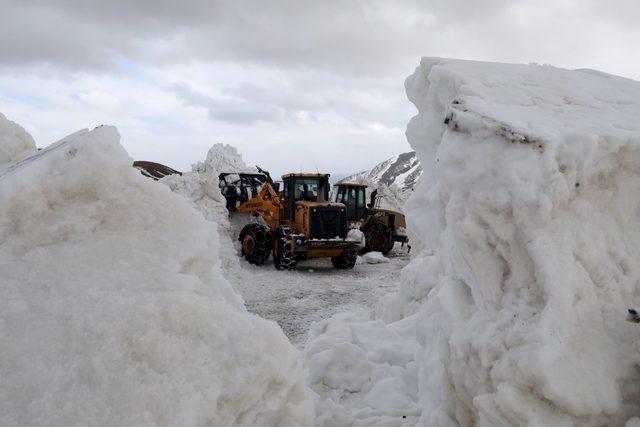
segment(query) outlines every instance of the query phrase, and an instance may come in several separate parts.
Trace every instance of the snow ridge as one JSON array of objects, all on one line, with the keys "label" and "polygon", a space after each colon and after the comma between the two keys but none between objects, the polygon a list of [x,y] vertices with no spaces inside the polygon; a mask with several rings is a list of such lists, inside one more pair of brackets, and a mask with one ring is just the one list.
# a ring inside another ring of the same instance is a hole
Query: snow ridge
[{"label": "snow ridge", "polygon": [[210,148],[204,162],[198,162],[192,165],[192,171],[186,172],[181,175],[170,175],[159,180],[168,186],[171,190],[185,198],[189,204],[202,213],[205,219],[216,223],[222,243],[220,249],[220,260],[224,271],[227,277],[234,271],[240,268],[238,254],[234,246],[236,238],[228,213],[225,199],[219,188],[219,173],[257,173],[256,169],[247,166],[235,147],[217,142]]}]

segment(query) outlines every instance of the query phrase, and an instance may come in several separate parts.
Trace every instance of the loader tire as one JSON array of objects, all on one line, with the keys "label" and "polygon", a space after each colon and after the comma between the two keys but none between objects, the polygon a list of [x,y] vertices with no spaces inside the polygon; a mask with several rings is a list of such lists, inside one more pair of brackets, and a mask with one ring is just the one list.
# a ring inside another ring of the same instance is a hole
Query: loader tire
[{"label": "loader tire", "polygon": [[276,243],[278,246],[279,252],[277,255],[274,251],[274,267],[278,270],[295,270],[297,265],[297,256],[292,250],[292,244],[291,242],[293,231],[294,230],[287,226],[282,226],[278,228],[276,235],[277,235]]},{"label": "loader tire", "polygon": [[269,257],[272,249],[272,244],[271,237],[267,228],[259,224],[247,224],[241,231],[239,238],[242,247],[241,250],[242,255],[250,264],[260,265],[264,264]]},{"label": "loader tire", "polygon": [[338,256],[331,257],[331,261],[333,265],[336,269],[351,269],[355,266],[357,259],[357,251],[344,251]]},{"label": "loader tire", "polygon": [[376,251],[380,252],[384,255],[386,255],[394,248],[393,230],[381,223],[375,223],[368,226],[364,232],[366,244],[364,248],[361,251],[362,254],[369,252]]}]

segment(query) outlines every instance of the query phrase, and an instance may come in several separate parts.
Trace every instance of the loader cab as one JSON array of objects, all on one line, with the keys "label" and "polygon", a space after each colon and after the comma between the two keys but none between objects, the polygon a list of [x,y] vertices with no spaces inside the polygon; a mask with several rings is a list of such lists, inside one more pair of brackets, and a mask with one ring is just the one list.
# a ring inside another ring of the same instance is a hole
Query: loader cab
[{"label": "loader cab", "polygon": [[367,208],[365,200],[367,194],[365,194],[367,186],[360,184],[337,184],[334,190],[334,201],[338,203],[343,203],[347,208],[347,215],[348,221],[360,221],[365,219],[367,215]]},{"label": "loader cab", "polygon": [[287,174],[282,177],[283,186],[282,186],[285,209],[284,219],[292,221],[295,219],[295,210],[301,206],[296,203],[300,201],[313,202],[325,202],[329,201],[329,181],[328,183],[329,174]]}]

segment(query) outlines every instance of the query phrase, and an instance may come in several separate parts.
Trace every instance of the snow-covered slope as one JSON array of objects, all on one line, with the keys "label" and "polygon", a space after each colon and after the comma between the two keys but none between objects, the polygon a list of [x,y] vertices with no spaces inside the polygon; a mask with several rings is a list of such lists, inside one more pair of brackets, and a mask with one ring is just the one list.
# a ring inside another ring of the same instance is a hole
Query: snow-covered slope
[{"label": "snow-covered slope", "polygon": [[407,205],[407,216],[418,239],[412,261],[402,273],[399,294],[380,308],[378,320],[365,321],[341,316],[317,326],[306,349],[310,385],[323,397],[320,407],[326,425],[405,423],[424,425],[502,426],[513,425],[623,425],[629,418],[640,414],[640,379],[638,375],[640,328],[625,321],[626,307],[640,302],[640,120],[640,83],[601,73],[565,70],[547,66],[501,64],[425,58],[406,83],[407,94],[420,113],[408,124],[407,137],[426,171]]},{"label": "snow-covered slope", "polygon": [[403,153],[376,165],[372,169],[355,174],[339,180],[345,182],[357,182],[363,180],[378,184],[382,184],[388,187],[396,186],[401,192],[408,193],[412,191],[416,184],[422,173],[422,168],[415,152],[411,152]]},{"label": "snow-covered slope", "polygon": [[215,224],[207,221],[181,197],[135,171],[114,127],[101,127],[89,132],[83,130],[21,161],[0,168],[0,425],[311,425],[299,354],[276,325],[248,313],[217,265],[220,246]]}]

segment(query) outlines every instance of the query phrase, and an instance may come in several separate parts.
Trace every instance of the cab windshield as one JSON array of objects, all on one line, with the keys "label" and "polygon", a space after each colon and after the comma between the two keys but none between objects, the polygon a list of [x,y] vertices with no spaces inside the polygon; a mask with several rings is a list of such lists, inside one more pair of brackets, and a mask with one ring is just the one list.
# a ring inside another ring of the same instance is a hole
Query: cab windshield
[{"label": "cab windshield", "polygon": [[309,178],[304,179],[298,179],[295,181],[294,192],[294,201],[318,201],[319,179]]},{"label": "cab windshield", "polygon": [[335,194],[334,199],[335,202],[342,203],[348,206],[351,205],[358,208],[365,208],[365,188],[361,187],[348,187],[340,186]]}]

